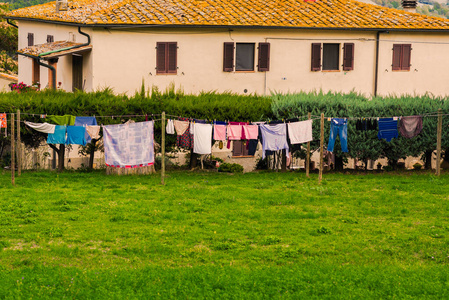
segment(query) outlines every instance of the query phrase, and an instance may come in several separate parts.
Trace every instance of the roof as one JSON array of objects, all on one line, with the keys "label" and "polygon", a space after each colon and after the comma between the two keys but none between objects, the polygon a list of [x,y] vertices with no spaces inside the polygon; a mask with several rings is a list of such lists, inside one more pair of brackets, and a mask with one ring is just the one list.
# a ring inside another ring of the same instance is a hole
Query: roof
[{"label": "roof", "polygon": [[151,25],[180,26],[233,26],[303,28],[365,29],[435,30],[449,30],[449,20],[368,4],[352,0],[318,0],[314,1],[292,0],[146,0],[68,0],[68,11],[55,12],[55,2],[48,3],[20,9],[11,12],[7,15],[13,19],[26,19],[80,24],[87,26],[147,26]]},{"label": "roof", "polygon": [[18,76],[10,74],[2,73],[0,73],[0,78],[15,82],[19,81],[18,80]]},{"label": "roof", "polygon": [[92,49],[92,45],[86,45],[81,43],[77,43],[66,41],[58,41],[54,42],[36,45],[27,47],[19,50],[18,53],[41,57],[47,59],[61,56],[73,53],[77,53],[85,51],[88,51]]}]

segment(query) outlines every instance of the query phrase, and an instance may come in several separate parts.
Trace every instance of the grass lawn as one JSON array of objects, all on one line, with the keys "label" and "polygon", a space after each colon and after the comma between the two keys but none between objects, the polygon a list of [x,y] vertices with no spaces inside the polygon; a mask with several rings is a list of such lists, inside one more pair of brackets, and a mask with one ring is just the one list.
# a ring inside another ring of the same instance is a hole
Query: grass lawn
[{"label": "grass lawn", "polygon": [[107,176],[100,172],[78,173],[26,172],[16,179],[16,187],[11,186],[10,173],[5,171],[0,176],[0,298],[28,299],[33,298],[121,299],[126,298],[161,299],[209,299],[213,298],[234,299],[286,299],[379,299],[392,298],[449,299],[449,173],[438,177],[426,172],[394,174],[325,174],[322,184],[318,185],[316,173],[307,179],[303,173],[259,173],[237,174],[174,172],[168,174],[165,186],[160,186],[160,176]]}]

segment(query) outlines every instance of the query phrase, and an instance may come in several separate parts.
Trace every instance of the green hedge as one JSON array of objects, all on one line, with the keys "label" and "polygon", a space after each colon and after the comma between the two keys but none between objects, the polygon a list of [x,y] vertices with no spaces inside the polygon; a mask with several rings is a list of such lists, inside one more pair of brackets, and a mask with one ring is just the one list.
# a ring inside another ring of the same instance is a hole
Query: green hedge
[{"label": "green hedge", "polygon": [[[449,113],[449,99],[429,96],[415,97],[408,96],[394,97],[378,97],[370,100],[356,93],[347,94],[314,92],[315,93],[277,94],[272,96],[272,108],[275,118],[281,119],[307,115],[308,111],[317,116],[323,113],[327,117],[346,117],[350,118],[359,117],[385,117],[419,115],[430,113],[435,115],[439,108],[443,109],[443,114]],[[423,132],[413,139],[406,139],[401,136],[389,142],[377,139],[377,131],[359,131],[355,130],[356,121],[348,120],[348,157],[364,160],[369,159],[375,160],[384,156],[394,165],[398,159],[410,156],[416,156],[426,153],[428,158],[436,148],[437,134],[437,117],[423,117]],[[449,148],[449,120],[448,116],[443,116],[443,132],[442,145],[443,149]],[[320,133],[319,126],[319,120],[314,120],[314,132],[315,148],[317,148]],[[330,122],[325,121],[325,143],[329,140]],[[339,142],[336,142],[336,153],[342,156],[339,146]]]}]

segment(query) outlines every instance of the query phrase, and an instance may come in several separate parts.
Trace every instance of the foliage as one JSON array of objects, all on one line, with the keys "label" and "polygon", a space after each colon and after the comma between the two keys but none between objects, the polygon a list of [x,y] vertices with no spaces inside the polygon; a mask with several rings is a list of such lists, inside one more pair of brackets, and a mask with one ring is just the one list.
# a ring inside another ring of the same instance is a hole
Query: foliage
[{"label": "foliage", "polygon": [[243,166],[239,165],[241,164],[233,163],[221,163],[218,169],[219,172],[237,173],[242,173],[243,171]]},{"label": "foliage", "polygon": [[10,87],[12,91],[16,91],[18,93],[23,93],[33,91],[35,91],[36,87],[34,86],[30,86],[22,82],[18,83],[10,83],[9,86]]},{"label": "foliage", "polygon": [[0,72],[11,74],[17,74],[17,68],[18,70],[17,61],[13,59],[16,58],[15,52],[17,51],[18,45],[18,31],[16,27],[11,26],[4,20],[2,16],[8,11],[8,5],[0,4]]},{"label": "foliage", "polygon": [[21,8],[26,7],[32,6],[49,2],[54,1],[52,0],[1,0],[4,2],[9,3],[10,9],[13,10]]},{"label": "foliage", "polygon": [[449,174],[444,172],[440,178],[425,172],[416,173],[355,175],[347,174],[324,174],[322,184],[318,184],[318,174],[288,173],[263,172],[229,175],[215,172],[168,172],[165,186],[160,184],[160,175],[140,176],[105,176],[103,172],[79,173],[24,172],[16,180],[16,187],[11,186],[9,170],[0,173],[0,237],[0,298],[4,299],[119,299],[126,298],[165,299],[207,298],[242,299],[345,299],[353,297],[359,299],[447,299],[449,225],[447,196],[449,192]]},{"label": "foliage", "polygon": [[[437,119],[435,115],[440,107],[445,115],[449,112],[449,101],[445,98],[434,97],[427,95],[419,97],[405,96],[378,97],[371,99],[366,98],[361,95],[354,93],[347,94],[314,92],[315,93],[281,94],[272,95],[273,102],[272,107],[274,116],[279,119],[285,119],[300,116],[306,116],[309,111],[315,116],[313,123],[314,128],[319,128],[320,124],[319,116],[323,112],[325,117],[357,118],[370,117],[385,117],[419,115],[429,113],[433,116],[423,117],[423,130],[416,138],[407,139],[400,136],[390,142],[377,139],[378,130],[364,131],[356,131],[356,121],[348,120],[348,145],[349,151],[348,155],[341,153],[340,143],[336,142],[335,154],[339,156],[346,156],[364,161],[368,159],[375,160],[382,157],[388,158],[390,164],[395,168],[398,159],[410,156],[418,156],[427,151],[433,152],[436,148],[437,126]],[[311,144],[313,149],[319,148],[320,130],[314,130],[314,140]],[[445,149],[449,147],[449,132],[443,129],[442,148]],[[330,123],[326,119],[325,124],[325,141],[329,139]],[[449,121],[448,116],[443,116],[443,128],[447,128]]]}]

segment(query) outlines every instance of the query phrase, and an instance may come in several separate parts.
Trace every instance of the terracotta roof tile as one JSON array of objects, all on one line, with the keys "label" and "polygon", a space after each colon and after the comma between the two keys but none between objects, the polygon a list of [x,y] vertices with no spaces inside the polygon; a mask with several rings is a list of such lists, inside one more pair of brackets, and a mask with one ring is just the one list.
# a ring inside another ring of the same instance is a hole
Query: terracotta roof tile
[{"label": "terracotta roof tile", "polygon": [[401,29],[449,29],[449,20],[367,4],[353,0],[319,0],[315,1],[291,0],[147,0],[68,0],[68,11],[55,12],[55,2],[19,9],[9,13],[9,17],[76,23],[90,25],[116,25],[120,24],[133,25],[175,25],[196,26],[200,25],[211,26],[271,26],[316,28]]}]

